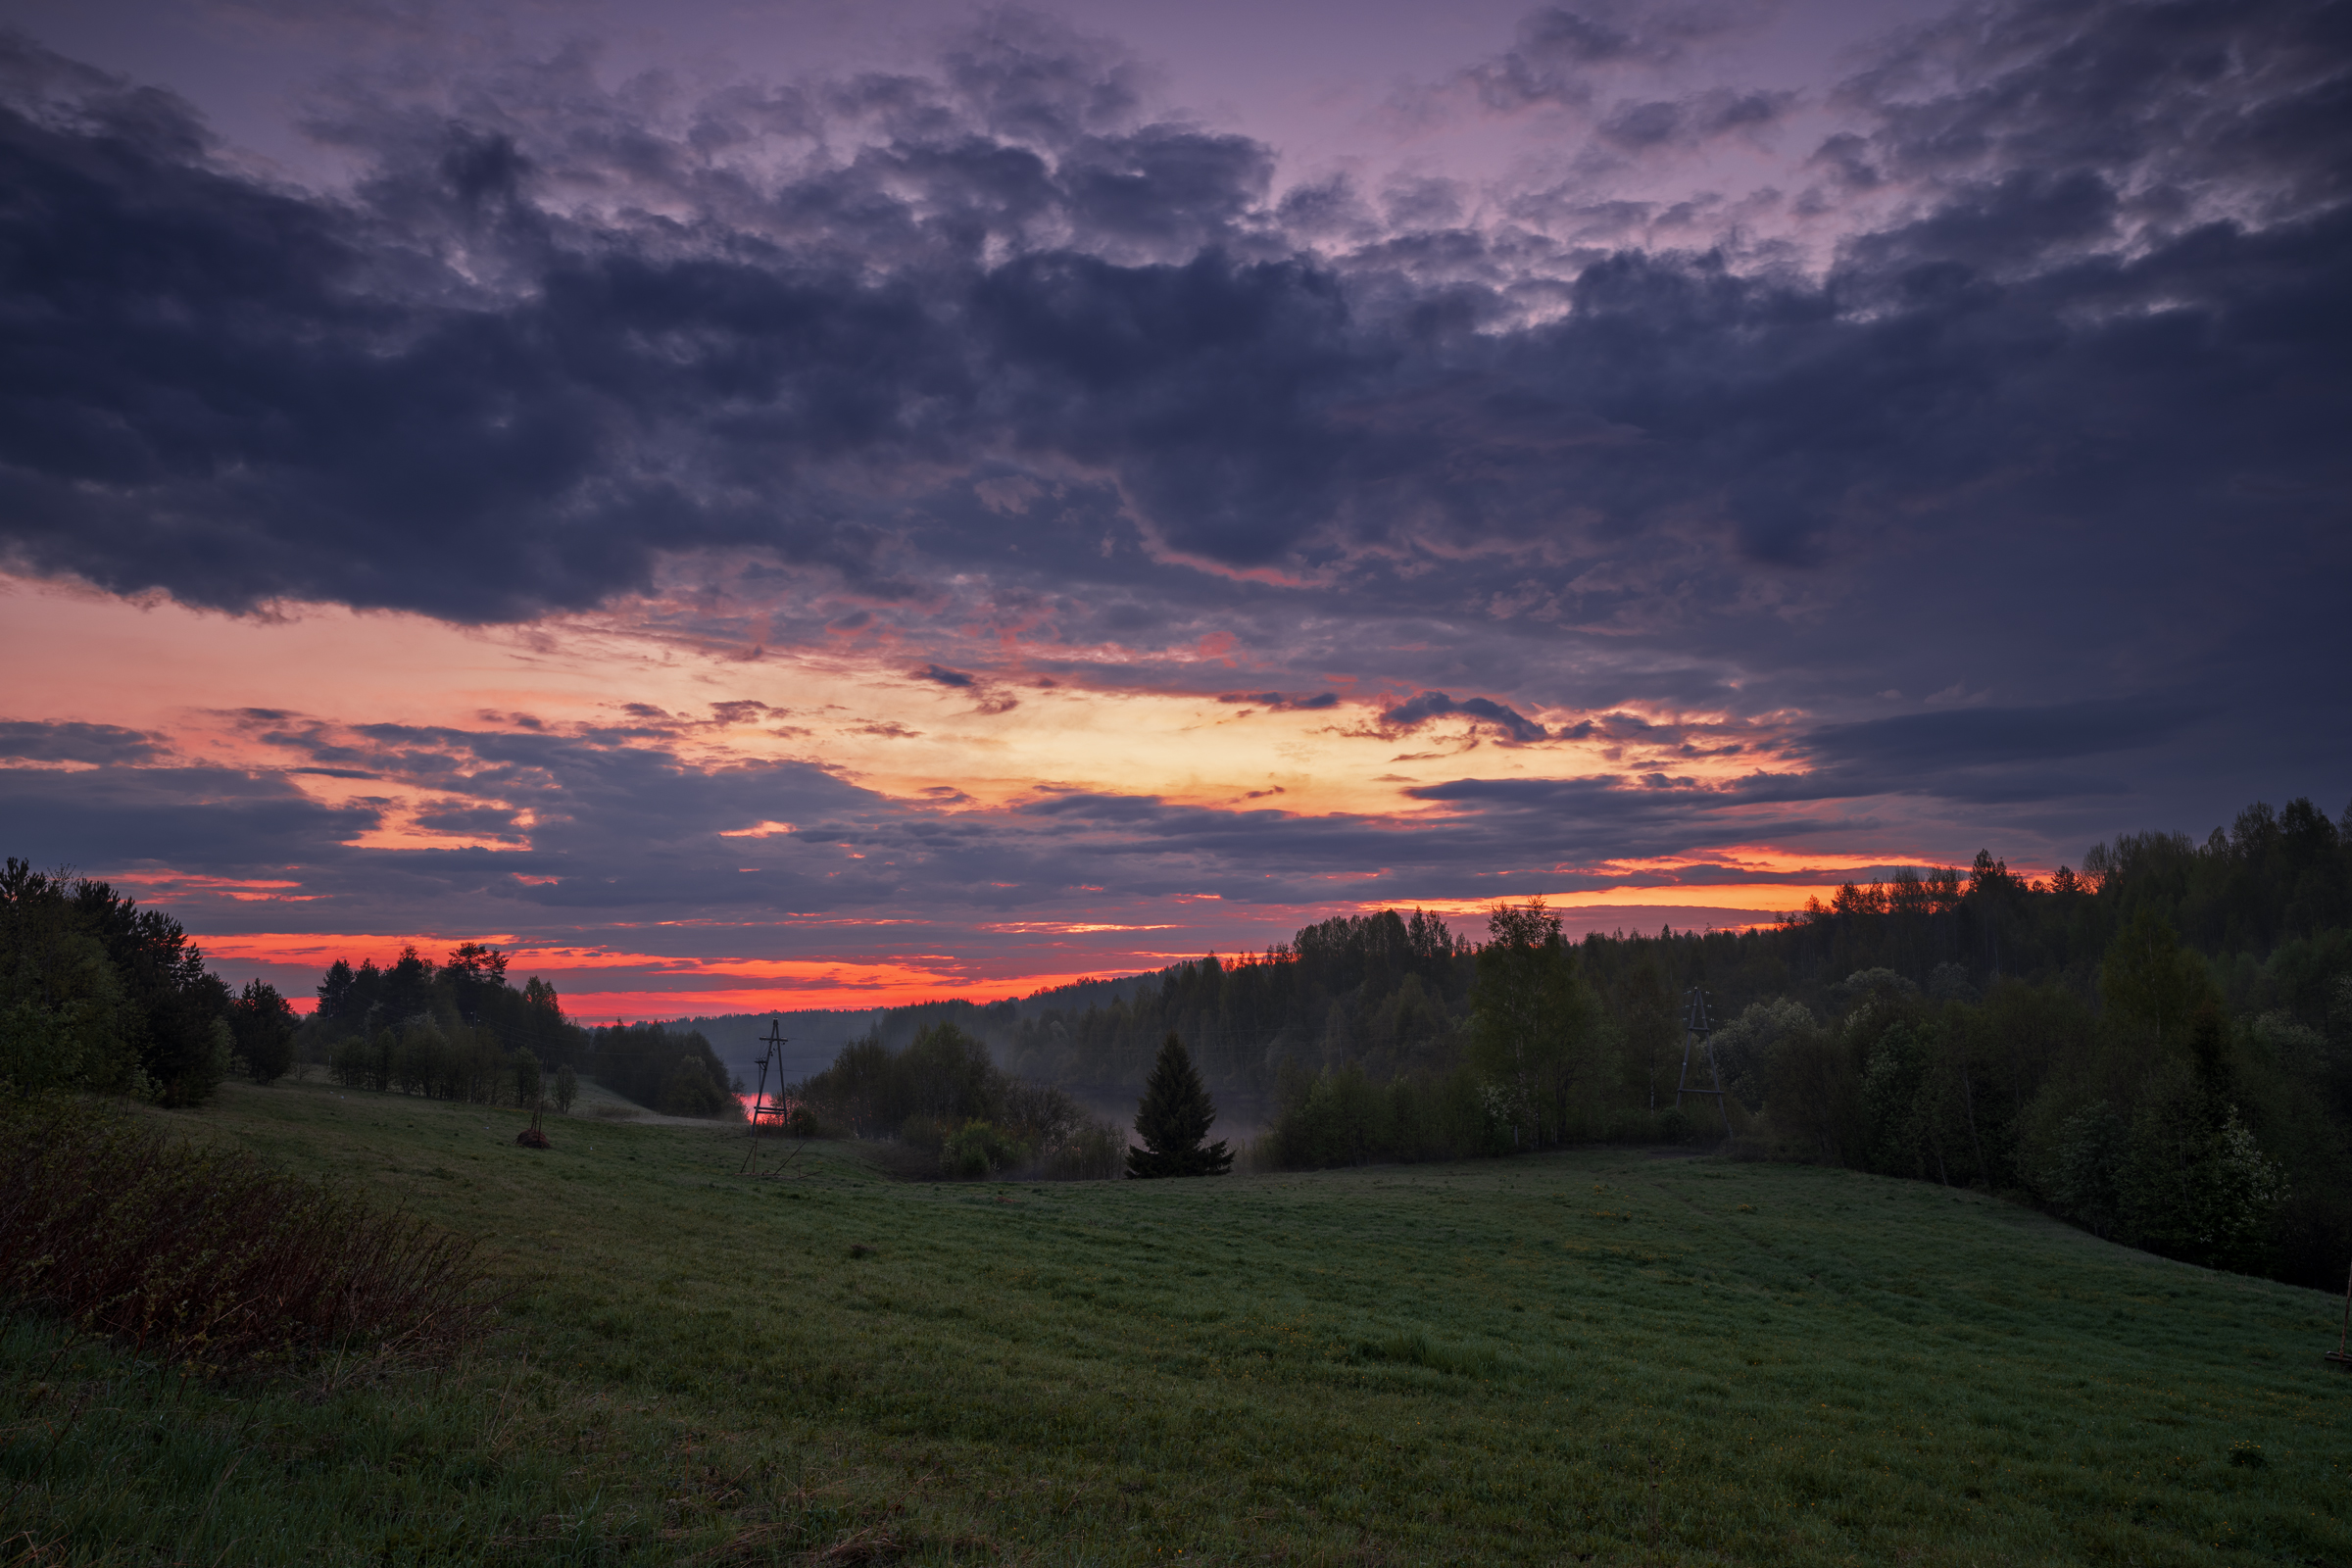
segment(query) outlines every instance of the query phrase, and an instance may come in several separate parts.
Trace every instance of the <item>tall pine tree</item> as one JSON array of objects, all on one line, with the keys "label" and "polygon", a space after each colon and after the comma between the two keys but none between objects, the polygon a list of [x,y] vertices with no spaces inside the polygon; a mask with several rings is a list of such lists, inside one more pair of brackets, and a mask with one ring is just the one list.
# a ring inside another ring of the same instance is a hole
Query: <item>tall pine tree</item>
[{"label": "tall pine tree", "polygon": [[1138,1110],[1135,1126],[1146,1148],[1127,1152],[1128,1170],[1131,1177],[1146,1178],[1225,1174],[1231,1169],[1232,1156],[1223,1141],[1204,1146],[1202,1141],[1217,1115],[1213,1103],[1180,1038],[1171,1031],[1162,1045]]}]

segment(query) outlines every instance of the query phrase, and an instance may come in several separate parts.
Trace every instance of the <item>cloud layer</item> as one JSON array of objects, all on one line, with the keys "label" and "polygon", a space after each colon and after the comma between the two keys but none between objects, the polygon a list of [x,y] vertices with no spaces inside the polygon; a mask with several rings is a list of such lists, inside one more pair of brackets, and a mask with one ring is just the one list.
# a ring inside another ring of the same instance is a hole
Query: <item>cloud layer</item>
[{"label": "cloud layer", "polygon": [[[1394,591],[1441,575],[1440,602],[1534,559],[1539,581],[1720,550],[1722,567],[1674,573],[1722,594],[1749,567],[1820,567],[1882,552],[1887,534],[2052,526],[2102,534],[2126,515],[2178,526],[2233,497],[2258,514],[2342,502],[2325,432],[2342,427],[2340,318],[2344,70],[2329,8],[2272,4],[2213,10],[2098,4],[1973,13],[1908,39],[1845,89],[1864,131],[1825,149],[1847,184],[1902,184],[1900,219],[1845,235],[1827,273],[1732,267],[1721,253],[1591,255],[1513,228],[1391,231],[1358,248],[1320,248],[1285,225],[1268,148],[1174,122],[1145,122],[1122,62],[1055,33],[971,42],[927,76],[854,78],[639,109],[553,67],[514,68],[450,109],[354,99],[318,126],[371,161],[355,189],[326,197],[240,175],[183,105],[13,44],[3,140],[10,332],[5,517],[18,565],[235,609],[287,597],[510,620],[650,589],[665,557],[736,549],[856,586],[917,592],[945,556],[1057,548],[1125,524],[1163,560]],[[1671,49],[1691,21],[1645,39],[1551,10],[1514,53],[1572,66]],[[1637,142],[1737,107],[1627,108],[1601,130]],[[1034,504],[1073,482],[1098,486],[1091,508]]]}]

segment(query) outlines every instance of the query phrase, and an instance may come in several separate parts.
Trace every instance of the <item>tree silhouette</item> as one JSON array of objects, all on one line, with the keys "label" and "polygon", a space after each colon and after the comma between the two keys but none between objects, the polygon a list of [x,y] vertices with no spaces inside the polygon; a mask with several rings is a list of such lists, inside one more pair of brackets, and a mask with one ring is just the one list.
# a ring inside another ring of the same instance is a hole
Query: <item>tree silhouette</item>
[{"label": "tree silhouette", "polygon": [[256,978],[229,1004],[229,1026],[236,1045],[236,1054],[256,1083],[268,1084],[281,1077],[293,1066],[295,1034],[299,1021],[291,1007],[270,983]]},{"label": "tree silhouette", "polygon": [[1128,1173],[1137,1178],[1213,1175],[1228,1173],[1233,1159],[1223,1140],[1203,1147],[1202,1141],[1217,1115],[1211,1100],[1180,1038],[1172,1032],[1164,1040],[1138,1109],[1135,1126],[1146,1148],[1127,1152]]}]

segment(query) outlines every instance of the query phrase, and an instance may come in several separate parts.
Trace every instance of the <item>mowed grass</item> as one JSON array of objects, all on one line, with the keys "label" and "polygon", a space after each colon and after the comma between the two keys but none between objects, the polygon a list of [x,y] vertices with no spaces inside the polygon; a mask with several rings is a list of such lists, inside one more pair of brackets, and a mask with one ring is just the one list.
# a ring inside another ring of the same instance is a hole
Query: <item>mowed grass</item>
[{"label": "mowed grass", "polygon": [[4,1562],[1558,1562],[1754,1563],[2351,1562],[2352,1378],[2327,1365],[2341,1300],[2138,1255],[1985,1198],[1834,1171],[1594,1152],[1506,1161],[1165,1183],[931,1185],[888,1181],[851,1146],[813,1145],[783,1179],[744,1177],[742,1134],[551,1118],[552,1152],[516,1149],[514,1114],[294,1084],[229,1090],[213,1109],[170,1118],[318,1173],[349,1177],[482,1236],[508,1300],[499,1331],[453,1369],[333,1369],[264,1385],[203,1386],[20,1314],[5,1325]]}]

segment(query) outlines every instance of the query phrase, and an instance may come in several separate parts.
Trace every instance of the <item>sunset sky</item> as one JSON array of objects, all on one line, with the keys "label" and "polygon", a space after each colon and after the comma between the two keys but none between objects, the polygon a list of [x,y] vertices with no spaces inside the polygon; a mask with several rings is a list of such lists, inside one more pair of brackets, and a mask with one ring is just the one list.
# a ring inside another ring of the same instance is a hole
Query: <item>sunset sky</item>
[{"label": "sunset sky", "polygon": [[232,984],[260,974],[306,1003],[325,961],[494,941],[590,1020],[996,996],[1275,942],[1325,914],[1419,905],[1473,932],[1491,900],[1544,894],[1578,929],[1746,923],[1900,864],[1963,864],[1982,846],[2037,875],[2122,830],[2209,831],[2253,799],[2352,797],[2352,9],[2340,4],[1141,4],[993,10],[942,3],[0,1],[0,853],[104,877],[181,917]]}]

